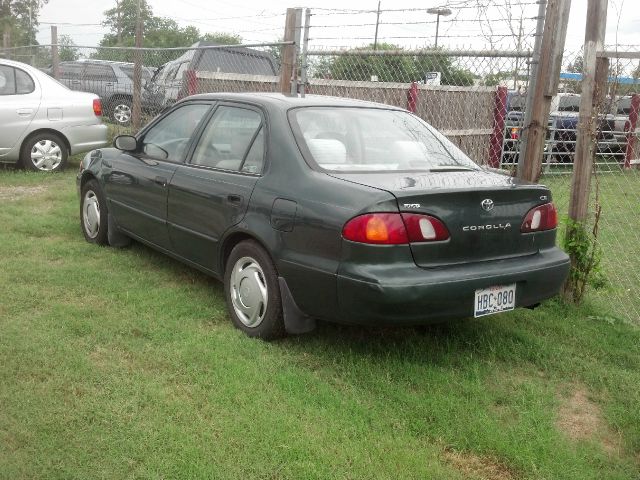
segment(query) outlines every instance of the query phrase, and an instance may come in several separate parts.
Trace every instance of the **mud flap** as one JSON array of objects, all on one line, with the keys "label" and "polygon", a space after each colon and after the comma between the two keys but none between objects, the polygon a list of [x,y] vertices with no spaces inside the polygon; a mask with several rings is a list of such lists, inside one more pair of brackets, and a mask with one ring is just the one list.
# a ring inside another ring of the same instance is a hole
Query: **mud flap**
[{"label": "mud flap", "polygon": [[278,277],[279,284],[282,302],[282,306],[285,328],[288,334],[302,334],[310,332],[314,330],[316,326],[316,321],[301,311],[295,302],[284,278]]},{"label": "mud flap", "polygon": [[119,231],[117,224],[113,218],[113,216],[109,213],[107,216],[107,236],[108,244],[113,247],[120,248],[128,246],[131,242],[130,238]]}]

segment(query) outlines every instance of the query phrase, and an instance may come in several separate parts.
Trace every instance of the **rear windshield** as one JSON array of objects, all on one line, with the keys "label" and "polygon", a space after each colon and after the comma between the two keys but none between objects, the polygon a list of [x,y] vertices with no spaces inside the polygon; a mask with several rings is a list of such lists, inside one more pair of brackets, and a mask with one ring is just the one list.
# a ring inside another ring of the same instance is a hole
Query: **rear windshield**
[{"label": "rear windshield", "polygon": [[257,55],[249,51],[245,52],[239,51],[228,51],[221,49],[207,49],[202,51],[202,55],[197,67],[197,71],[203,71],[246,74],[274,76],[276,73],[273,63],[269,57]]},{"label": "rear windshield", "polygon": [[304,154],[323,170],[334,171],[426,171],[441,168],[449,168],[480,169],[477,165],[445,137],[420,119],[406,112],[371,108],[313,107],[308,107],[290,110],[290,120],[294,134]]}]

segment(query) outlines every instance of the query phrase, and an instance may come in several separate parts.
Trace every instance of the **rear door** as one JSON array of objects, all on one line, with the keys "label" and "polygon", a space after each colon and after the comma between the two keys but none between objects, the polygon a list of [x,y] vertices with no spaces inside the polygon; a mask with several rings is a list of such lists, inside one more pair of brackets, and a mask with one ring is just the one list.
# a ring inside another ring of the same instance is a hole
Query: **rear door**
[{"label": "rear door", "polygon": [[200,102],[184,104],[176,108],[160,119],[143,133],[139,141],[141,145],[140,152],[131,154],[123,152],[120,156],[103,166],[108,172],[105,177],[107,196],[110,202],[109,207],[119,226],[131,233],[153,244],[168,250],[171,246],[167,230],[167,200],[168,186],[177,168],[184,160],[200,124],[211,107],[210,103]]},{"label": "rear door", "polygon": [[0,158],[6,155],[13,149],[33,120],[40,106],[41,90],[35,83],[32,77],[24,70],[6,65],[0,65]]},{"label": "rear door", "polygon": [[188,163],[178,167],[170,183],[168,205],[168,218],[169,232],[174,252],[212,271],[216,271],[220,240],[226,230],[241,221],[246,211],[254,187],[262,171],[265,153],[265,127],[264,116],[259,109],[243,105],[225,103],[219,105],[205,127]]},{"label": "rear door", "polygon": [[84,70],[85,66],[83,64],[70,62],[62,62],[60,65],[60,82],[62,83],[72,90],[80,91],[84,91],[83,81],[84,75]]}]

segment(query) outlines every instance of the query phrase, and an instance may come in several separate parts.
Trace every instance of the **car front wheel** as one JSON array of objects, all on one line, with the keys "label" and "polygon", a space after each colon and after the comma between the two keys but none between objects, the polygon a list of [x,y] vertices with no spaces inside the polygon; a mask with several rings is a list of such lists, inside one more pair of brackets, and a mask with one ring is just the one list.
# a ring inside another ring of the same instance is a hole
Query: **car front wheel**
[{"label": "car front wheel", "polygon": [[231,318],[235,326],[251,337],[256,337],[267,340],[283,337],[285,333],[280,292],[275,267],[268,253],[255,241],[247,240],[240,243],[234,247],[227,261],[224,280],[225,294]]},{"label": "car front wheel", "polygon": [[88,242],[102,245],[106,245],[108,241],[107,230],[108,226],[107,219],[107,209],[104,195],[97,181],[91,180],[84,184],[81,190],[80,221],[82,230],[85,238]]},{"label": "car front wheel", "polygon": [[63,140],[56,134],[45,132],[33,136],[27,139],[23,145],[21,155],[21,162],[24,168],[35,171],[52,172],[64,170],[68,157],[68,150]]}]

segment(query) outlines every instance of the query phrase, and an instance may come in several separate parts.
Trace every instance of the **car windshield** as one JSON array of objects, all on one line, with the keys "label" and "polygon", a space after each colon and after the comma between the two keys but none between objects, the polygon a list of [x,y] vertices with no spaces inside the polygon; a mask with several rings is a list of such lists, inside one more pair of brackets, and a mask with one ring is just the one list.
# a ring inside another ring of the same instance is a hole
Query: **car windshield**
[{"label": "car windshield", "polygon": [[317,107],[305,107],[291,110],[290,120],[297,140],[305,155],[322,169],[332,171],[422,171],[445,170],[476,170],[480,168],[443,135],[418,118],[406,112],[372,108]]}]

